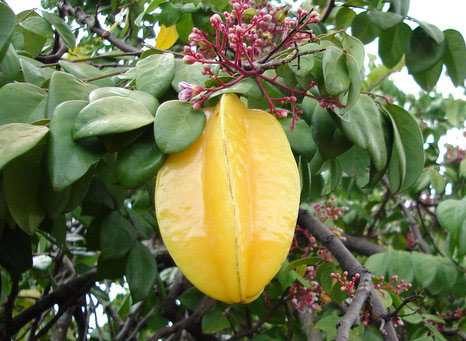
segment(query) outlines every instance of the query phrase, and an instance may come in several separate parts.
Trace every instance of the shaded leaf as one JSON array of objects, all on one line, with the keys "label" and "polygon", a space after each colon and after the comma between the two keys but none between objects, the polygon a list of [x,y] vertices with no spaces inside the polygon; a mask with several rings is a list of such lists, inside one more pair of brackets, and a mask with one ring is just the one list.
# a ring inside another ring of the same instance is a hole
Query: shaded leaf
[{"label": "shaded leaf", "polygon": [[0,3],[0,62],[5,54],[10,42],[10,37],[12,36],[16,23],[16,17],[14,13],[6,3]]},{"label": "shaded leaf", "polygon": [[291,147],[292,151],[297,154],[303,156],[309,161],[313,158],[316,148],[314,141],[312,137],[312,130],[310,126],[306,124],[305,120],[298,120],[295,124],[295,129],[291,132],[292,117],[288,117],[279,121],[283,128],[285,132]]},{"label": "shaded leaf", "polygon": [[400,23],[381,33],[379,40],[378,51],[384,65],[389,68],[393,68],[399,63],[406,51],[408,47],[412,32],[410,28],[406,23],[400,22]]},{"label": "shaded leaf", "polygon": [[136,242],[129,252],[127,260],[125,273],[132,297],[134,302],[142,301],[149,295],[155,283],[157,276],[158,276],[157,265],[155,258],[147,247],[139,242]]},{"label": "shaded leaf", "polygon": [[8,162],[27,152],[39,144],[48,132],[48,128],[43,126],[36,126],[19,123],[11,123],[11,124],[0,125],[0,171]]},{"label": "shaded leaf", "polygon": [[413,77],[423,90],[430,92],[435,86],[440,77],[443,65],[441,61],[435,65],[431,68],[425,71],[418,73],[413,74]]},{"label": "shaded leaf", "polygon": [[115,211],[111,213],[102,221],[100,235],[102,255],[103,259],[117,258],[121,258],[132,248],[136,241],[136,234],[134,229],[130,222],[119,213]]},{"label": "shaded leaf", "polygon": [[8,271],[12,277],[16,278],[32,267],[32,260],[31,237],[18,228],[13,229],[6,227],[0,237],[0,265]]},{"label": "shaded leaf", "polygon": [[367,14],[371,22],[374,24],[383,31],[391,28],[398,24],[403,20],[403,16],[397,13],[391,12],[373,11],[369,11]]},{"label": "shaded leaf", "polygon": [[118,153],[116,168],[117,177],[120,184],[126,188],[135,188],[140,186],[147,182],[150,178],[154,176],[163,164],[166,158],[166,157],[157,147],[152,136],[148,136],[144,138],[132,144],[132,145]]},{"label": "shaded leaf", "polygon": [[42,14],[45,20],[47,20],[56,30],[60,36],[71,49],[74,49],[76,44],[76,38],[72,32],[70,27],[59,17],[53,14],[49,13],[43,11]]},{"label": "shaded leaf", "polygon": [[374,40],[380,33],[380,29],[371,21],[368,15],[368,12],[362,12],[356,16],[353,20],[351,28],[352,35],[360,40],[365,44],[367,44]]},{"label": "shaded leaf", "polygon": [[0,103],[3,103],[0,107],[0,125],[11,123],[30,123],[46,117],[46,91],[34,85],[26,83],[10,83],[0,88]]},{"label": "shaded leaf", "polygon": [[62,190],[81,178],[89,169],[92,165],[99,161],[103,153],[98,150],[84,147],[78,144],[73,140],[72,131],[74,121],[79,112],[87,105],[87,101],[68,101],[61,104],[55,109],[54,116],[50,123],[50,130],[48,156],[48,162],[52,186],[57,191]]},{"label": "shaded leaf", "polygon": [[436,65],[441,59],[444,53],[446,45],[445,39],[440,44],[433,40],[420,26],[413,31],[411,36],[409,45],[406,54],[406,64],[410,74],[414,74],[426,71]]},{"label": "shaded leaf", "polygon": [[145,91],[158,98],[162,96],[168,89],[175,74],[175,63],[173,54],[167,53],[162,54],[152,55],[139,61],[136,65],[136,84],[137,90]]},{"label": "shaded leaf", "polygon": [[462,35],[457,31],[451,29],[444,31],[446,42],[446,47],[444,56],[444,60],[447,70],[447,72],[455,86],[459,86],[463,85],[466,77],[466,47],[464,39]]}]

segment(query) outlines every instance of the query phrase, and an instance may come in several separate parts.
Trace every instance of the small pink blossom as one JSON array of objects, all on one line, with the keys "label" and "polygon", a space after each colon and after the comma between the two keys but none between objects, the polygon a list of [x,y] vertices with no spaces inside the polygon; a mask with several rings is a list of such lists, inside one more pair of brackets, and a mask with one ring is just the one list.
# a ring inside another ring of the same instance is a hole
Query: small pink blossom
[{"label": "small pink blossom", "polygon": [[199,85],[191,84],[190,84],[186,82],[179,82],[178,86],[180,90],[178,97],[180,101],[188,101],[193,97],[197,96],[202,90],[202,89]]}]

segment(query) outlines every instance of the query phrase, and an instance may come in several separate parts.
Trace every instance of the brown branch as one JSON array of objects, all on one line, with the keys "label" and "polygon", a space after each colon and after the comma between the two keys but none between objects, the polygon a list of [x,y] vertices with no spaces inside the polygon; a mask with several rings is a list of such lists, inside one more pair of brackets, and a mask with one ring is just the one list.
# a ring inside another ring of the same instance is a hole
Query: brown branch
[{"label": "brown branch", "polygon": [[[398,193],[393,195],[396,201],[396,205],[399,206],[405,217],[411,230],[413,233],[417,244],[423,253],[432,254],[428,246],[422,236],[418,228],[414,218],[408,208],[404,206],[402,198]],[[387,190],[391,191],[390,186],[388,179],[384,176],[382,180],[387,189]]]},{"label": "brown branch", "polygon": [[[368,270],[359,263],[359,262],[336,236],[323,224],[308,211],[304,209],[300,209],[298,219],[298,223],[301,227],[305,228],[320,242],[329,250],[339,263],[341,267],[353,276],[357,273],[361,274],[368,273]],[[388,312],[378,297],[375,292],[375,290],[371,283],[371,294],[369,300],[372,316],[374,320],[380,320],[383,328],[384,339],[387,341],[397,341],[398,339],[395,330],[391,321],[386,322],[381,318]]]},{"label": "brown branch", "polygon": [[325,22],[328,18],[330,15],[332,11],[335,6],[335,0],[330,0],[328,5],[324,13],[324,14],[321,19],[320,22]]},{"label": "brown branch", "polygon": [[8,336],[14,335],[27,323],[41,314],[45,311],[51,308],[56,304],[61,305],[67,301],[69,297],[79,291],[84,292],[90,289],[96,280],[97,276],[97,269],[93,269],[88,272],[81,275],[61,285],[55,290],[46,296],[37,301],[36,303],[13,318],[10,323],[10,330],[4,330],[0,329],[0,336],[6,335],[6,331]]},{"label": "brown branch", "polygon": [[178,331],[185,329],[189,326],[198,323],[204,314],[205,314],[215,305],[216,301],[206,296],[203,299],[193,314],[186,318],[174,324],[170,327],[166,327],[160,330],[153,336],[148,339],[148,341],[156,341],[160,339],[165,336],[176,333]]},{"label": "brown branch", "polygon": [[4,315],[5,317],[5,328],[7,332],[7,335],[11,335],[12,321],[12,316],[14,307],[14,303],[18,295],[19,291],[19,279],[17,278],[13,278],[11,287],[9,295],[5,305]]},{"label": "brown branch", "polygon": [[279,307],[283,305],[286,301],[286,298],[288,294],[288,290],[286,290],[282,295],[279,301],[278,301],[270,308],[265,316],[261,319],[252,327],[248,329],[238,333],[227,340],[227,341],[231,340],[238,339],[248,336],[250,336],[257,332],[262,326],[264,324],[269,320]]},{"label": "brown branch", "polygon": [[79,7],[75,8],[68,4],[66,0],[59,0],[58,5],[59,9],[63,10],[66,14],[70,15],[76,18],[77,21],[87,26],[89,30],[95,33],[99,36],[108,41],[114,46],[125,52],[136,52],[140,54],[141,50],[119,39],[108,31],[104,30],[100,25],[96,18],[94,18],[88,15]]},{"label": "brown branch", "polygon": [[367,271],[361,275],[357,289],[350,305],[342,318],[337,324],[337,332],[336,341],[347,341],[349,338],[349,334],[351,329],[353,325],[357,324],[359,320],[359,316],[364,304],[368,298],[371,294],[372,280],[372,275]]},{"label": "brown branch", "polygon": [[385,209],[386,206],[389,200],[392,195],[390,190],[387,190],[384,196],[384,198],[381,205],[375,214],[374,214],[372,223],[367,232],[368,237],[372,237],[374,234],[375,225],[380,218]]},{"label": "brown branch", "polygon": [[120,70],[113,72],[104,74],[97,76],[94,77],[81,79],[81,81],[85,82],[89,82],[106,78],[114,76],[119,75],[128,71],[129,70]]},{"label": "brown branch", "polygon": [[137,303],[131,307],[131,310],[123,326],[120,331],[115,338],[115,341],[119,341],[128,340],[127,336],[131,331],[135,322],[137,316],[143,308],[144,306],[143,302],[139,302]]},{"label": "brown branch", "polygon": [[385,320],[388,320],[392,318],[397,317],[402,308],[409,303],[417,299],[422,297],[422,295],[416,293],[412,295],[403,300],[403,302],[392,312],[387,312],[387,313],[384,317]]},{"label": "brown branch", "polygon": [[385,248],[376,244],[365,238],[351,235],[347,234],[343,234],[344,240],[342,240],[343,244],[351,251],[366,256],[370,256],[376,253],[380,253],[385,251]]},{"label": "brown branch", "polygon": [[457,336],[462,339],[460,340],[466,341],[466,333],[462,331],[458,328],[447,328],[443,327],[438,330],[443,334],[449,336]]},{"label": "brown branch", "polygon": [[68,47],[61,37],[58,40],[58,46],[55,52],[53,50],[51,54],[47,55],[41,55],[36,57],[35,59],[45,64],[53,64],[60,60],[63,55],[68,51]]}]

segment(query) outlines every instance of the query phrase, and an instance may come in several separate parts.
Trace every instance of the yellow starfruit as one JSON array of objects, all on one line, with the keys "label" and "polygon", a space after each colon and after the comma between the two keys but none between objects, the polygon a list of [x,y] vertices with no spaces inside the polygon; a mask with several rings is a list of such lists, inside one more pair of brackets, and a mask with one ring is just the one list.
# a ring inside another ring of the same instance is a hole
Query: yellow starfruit
[{"label": "yellow starfruit", "polygon": [[228,303],[247,303],[255,300],[279,270],[288,253],[292,240],[299,207],[300,186],[298,169],[284,131],[275,117],[267,112],[248,109],[235,94],[224,94],[208,119],[204,132],[194,144],[182,152],[171,154],[157,175],[155,195],[156,215],[162,237],[169,252],[185,276],[201,291],[218,300]]}]

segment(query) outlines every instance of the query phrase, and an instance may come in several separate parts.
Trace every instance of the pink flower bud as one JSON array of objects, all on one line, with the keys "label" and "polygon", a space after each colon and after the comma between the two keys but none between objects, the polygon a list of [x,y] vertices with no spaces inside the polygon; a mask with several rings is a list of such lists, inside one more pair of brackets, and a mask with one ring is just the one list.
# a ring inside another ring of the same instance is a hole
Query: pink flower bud
[{"label": "pink flower bud", "polygon": [[212,15],[210,19],[210,24],[211,22],[212,26],[217,27],[222,23],[222,19],[221,18],[218,14],[213,14],[215,15]]},{"label": "pink flower bud", "polygon": [[192,64],[196,62],[196,60],[193,56],[187,55],[186,54],[183,58],[183,62],[186,64]]}]

